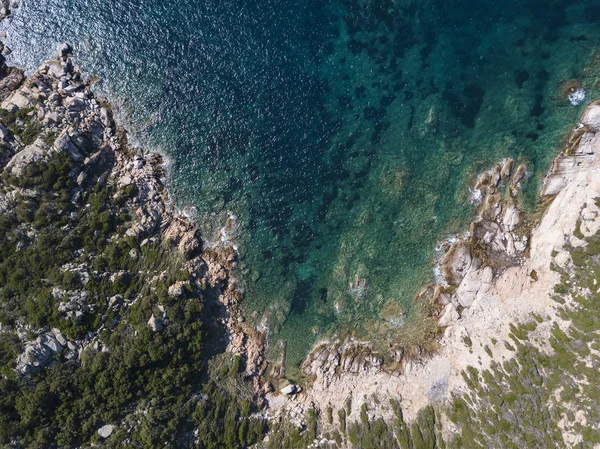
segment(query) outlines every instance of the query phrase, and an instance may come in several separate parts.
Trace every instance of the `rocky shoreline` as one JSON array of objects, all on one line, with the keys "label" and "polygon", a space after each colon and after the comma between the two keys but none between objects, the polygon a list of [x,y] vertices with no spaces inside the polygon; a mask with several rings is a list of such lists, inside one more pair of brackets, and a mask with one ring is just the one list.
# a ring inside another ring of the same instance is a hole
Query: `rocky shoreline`
[{"label": "rocky shoreline", "polygon": [[[526,322],[534,316],[544,317],[544,324],[535,332],[546,335],[555,323],[563,324],[551,295],[559,277],[553,267],[568,269],[570,262],[566,245],[581,246],[581,239],[595,234],[600,224],[595,198],[600,196],[600,101],[587,106],[564,151],[556,157],[544,181],[536,218],[524,216],[518,205],[520,182],[527,174],[527,167],[510,159],[501,162],[479,176],[473,188],[475,195],[480,201],[467,235],[458,235],[456,240],[443,245],[445,253],[440,262],[441,282],[425,288],[415,300],[430,304],[439,329],[438,350],[433,352],[422,351],[418,348],[390,347],[387,354],[375,351],[369,343],[350,340],[319,343],[303,363],[303,372],[311,381],[310,386],[291,400],[270,394],[267,398],[274,416],[292,420],[298,425],[305,423],[307,411],[346,410],[348,419],[359,420],[364,404],[368,405],[370,420],[380,418],[391,421],[396,418],[385,399],[398,399],[402,408],[404,418],[411,423],[428,404],[445,404],[457,393],[468,391],[460,374],[469,366],[489,367],[492,362],[511,359],[514,353],[506,349],[495,350],[493,359],[488,348],[496,341],[508,341],[512,325]],[[450,437],[458,430],[446,421],[443,426],[445,437]]]},{"label": "rocky shoreline", "polygon": [[[318,343],[301,367],[308,381],[304,388],[285,381],[281,375],[267,374],[267,363],[264,359],[265,334],[247,325],[238,307],[242,297],[233,275],[237,258],[235,240],[237,222],[233,214],[213,242],[203,241],[195,224],[171,204],[165,183],[161,155],[130,147],[124,130],[115,123],[109,104],[95,97],[73,61],[69,45],[62,45],[56,60],[46,62],[26,79],[22,71],[1,64],[0,108],[11,114],[22,112],[24,122],[31,116],[45,128],[34,135],[19,135],[4,125],[0,126],[3,149],[1,156],[7,175],[18,179],[33,164],[58,154],[66,154],[77,168],[70,175],[78,186],[71,201],[82,208],[77,192],[101,179],[118,188],[135,192],[122,209],[132,212],[125,235],[143,246],[161,240],[177,250],[194,285],[219,304],[223,312],[218,319],[228,335],[227,351],[242,358],[246,380],[250,380],[255,400],[266,405],[267,415],[274,421],[286,419],[302,427],[310,410],[318,410],[324,418],[326,408],[336,412],[349,407],[348,419],[360,420],[364,403],[369,405],[369,419],[394,420],[393,411],[384,399],[398,399],[409,423],[428,404],[444,403],[456,393],[466,390],[460,373],[469,365],[489,366],[493,360],[506,360],[512,356],[510,350],[498,350],[493,359],[486,349],[491,339],[507,340],[511,324],[522,322],[537,314],[546,318],[540,334],[560,320],[550,297],[558,276],[550,266],[569,267],[569,257],[564,244],[578,245],[582,237],[593,235],[600,227],[600,211],[594,200],[600,193],[600,102],[589,104],[562,155],[558,156],[544,182],[541,198],[547,208],[538,223],[526,223],[518,205],[520,182],[527,174],[527,167],[510,159],[501,162],[479,176],[473,188],[480,202],[467,234],[444,246],[445,253],[440,263],[442,282],[426,287],[415,300],[425,305],[438,330],[437,351],[425,351],[424,347],[393,345],[385,352],[375,350],[369,343],[350,339]],[[26,376],[52,364],[59,357],[80,362],[86,350],[97,353],[109,350],[97,338],[109,323],[101,322],[97,329],[78,339],[69,338],[58,329],[38,329],[25,325],[3,331],[17,332],[24,349],[17,359],[16,373]],[[69,319],[79,320],[94,311],[82,291],[55,291],[60,299],[59,312]],[[168,311],[163,308],[161,314],[153,313],[146,324],[155,333],[169,326]],[[23,188],[0,193],[0,210],[4,210],[19,196],[36,195]],[[87,263],[62,267],[84,280],[96,275]],[[133,304],[118,295],[106,299],[110,309],[125,310]],[[168,295],[174,299],[184,294],[186,282],[169,285]],[[35,231],[18,243],[24,248],[36,238]],[[109,273],[110,282],[118,282],[120,272]],[[450,436],[454,428],[447,423],[444,431]],[[279,381],[278,392],[271,386]],[[110,167],[109,173],[97,167]]]},{"label": "rocky shoreline", "polygon": [[[225,312],[221,319],[229,334],[229,349],[247,359],[247,373],[254,377],[261,369],[262,335],[245,329],[237,306],[241,296],[231,275],[236,259],[235,241],[225,237],[237,226],[235,217],[231,216],[219,235],[211,242],[203,242],[196,225],[172,205],[164,181],[164,171],[160,155],[129,146],[125,131],[115,123],[109,104],[95,97],[71,58],[71,48],[66,44],[61,46],[57,59],[44,63],[27,79],[21,70],[7,67],[4,60],[0,69],[3,75],[0,85],[1,108],[12,113],[23,111],[37,120],[52,139],[45,139],[40,135],[32,142],[26,142],[4,126],[0,126],[7,172],[18,178],[34,162],[42,161],[57,153],[66,153],[78,166],[77,173],[72,173],[80,190],[84,185],[96,182],[99,176],[90,169],[95,163],[109,161],[110,172],[101,174],[120,189],[134,189],[136,193],[127,207],[135,211],[125,234],[143,245],[159,240],[169,242],[185,260],[185,266],[199,289],[212,291],[215,297],[224,307]],[[26,326],[17,330],[24,340],[33,332],[37,337],[25,342],[25,351],[19,356],[17,371],[23,374],[35,372],[52,361],[55,355],[64,349],[70,352],[67,358],[78,360],[86,348],[90,347],[97,351],[103,351],[97,337],[105,326],[77,341],[68,340],[58,329],[38,330]],[[79,317],[90,311],[85,296],[78,292],[57,291],[55,295],[71,297],[60,306],[67,317]],[[166,325],[164,317],[157,317],[153,315],[147,324],[156,332]],[[85,278],[90,278],[90,267],[84,266],[64,267]],[[108,298],[111,307],[128,307],[121,297]],[[0,207],[10,197],[16,197],[24,192],[17,190],[1,195]],[[177,298],[183,285],[170,286],[169,294]],[[97,151],[89,153],[89,139]],[[73,202],[78,202],[77,192]],[[264,388],[257,383],[257,389]]]}]

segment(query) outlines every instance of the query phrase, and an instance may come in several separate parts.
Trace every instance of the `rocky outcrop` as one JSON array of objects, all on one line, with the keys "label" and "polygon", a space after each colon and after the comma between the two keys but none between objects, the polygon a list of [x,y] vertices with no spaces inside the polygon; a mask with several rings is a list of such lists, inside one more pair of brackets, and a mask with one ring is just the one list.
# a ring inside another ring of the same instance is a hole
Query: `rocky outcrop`
[{"label": "rocky outcrop", "polygon": [[100,437],[104,439],[109,437],[113,432],[116,428],[116,426],[107,424],[107,425],[102,426],[97,432]]},{"label": "rocky outcrop", "polygon": [[597,158],[597,149],[600,144],[600,102],[594,102],[586,108],[580,120],[579,124],[572,134],[568,142],[567,147],[561,156],[555,159],[549,174],[545,178],[542,193],[543,196],[552,196],[557,194],[576,178],[578,173],[595,165]]},{"label": "rocky outcrop", "polygon": [[12,159],[7,163],[6,169],[9,173],[15,176],[20,176],[25,168],[29,165],[44,158],[50,149],[43,140],[38,138],[33,144],[27,146],[12,157]]},{"label": "rocky outcrop", "polygon": [[[384,419],[394,419],[393,413],[379,406],[391,397],[400,400],[405,419],[414,421],[420,409],[433,402],[445,402],[455,392],[464,391],[465,385],[461,374],[468,365],[487,367],[493,362],[513,357],[514,353],[508,347],[494,346],[494,355],[484,348],[496,341],[510,341],[511,324],[530,320],[532,315],[547,317],[542,333],[559,320],[552,297],[553,288],[559,277],[553,266],[567,270],[572,263],[565,245],[576,247],[586,244],[581,238],[595,235],[600,229],[600,208],[595,198],[600,197],[600,137],[600,101],[587,107],[563,154],[557,157],[541,192],[540,208],[548,207],[525,220],[519,206],[520,185],[527,173],[526,165],[509,159],[498,164],[476,179],[474,196],[481,199],[468,233],[445,245],[445,251],[440,261],[441,282],[423,290],[416,300],[426,301],[437,320],[439,332],[438,351],[428,353],[412,348],[395,345],[389,347],[386,354],[374,354],[369,343],[346,341],[323,342],[316,346],[301,368],[313,383],[293,401],[272,395],[268,396],[274,414],[284,413],[300,425],[307,410],[344,409],[350,418],[360,420],[360,405],[369,401],[368,408]],[[536,217],[541,221],[536,224],[531,221]]]},{"label": "rocky outcrop", "polygon": [[63,357],[68,360],[78,359],[80,346],[75,342],[68,339],[57,329],[41,333],[38,337],[25,343],[22,353],[18,356],[16,364],[15,371],[21,374],[29,374],[36,373],[45,366],[51,363],[59,357]]},{"label": "rocky outcrop", "polygon": [[39,336],[34,340],[27,343],[22,354],[19,355],[16,365],[16,371],[23,374],[33,373],[39,371],[42,367],[48,363],[51,357],[62,350],[62,345],[59,344],[55,337],[50,334],[44,334]]},{"label": "rocky outcrop", "polygon": [[383,356],[372,349],[369,344],[352,339],[348,339],[343,341],[339,340],[332,343],[326,342],[322,343],[314,349],[304,362],[302,366],[304,374],[310,378],[318,380],[326,385],[330,383],[333,377],[338,376],[342,373],[376,373],[381,371],[383,363]]},{"label": "rocky outcrop", "polygon": [[[456,324],[461,317],[461,311],[487,295],[492,287],[492,281],[497,274],[511,266],[519,265],[523,261],[528,249],[528,233],[518,233],[523,222],[517,201],[521,181],[526,174],[526,166],[521,164],[513,171],[514,161],[509,159],[495,165],[491,170],[480,175],[474,187],[481,199],[477,212],[477,218],[471,222],[467,236],[460,235],[454,242],[445,244],[445,253],[440,261],[441,284],[428,287],[417,297],[416,302],[435,304],[438,327],[443,328]],[[418,359],[424,355],[422,348],[418,346],[410,348],[410,358],[406,347],[395,345],[390,346],[386,354],[381,354],[373,350],[369,342],[361,342],[350,339],[345,341],[324,342],[315,347],[302,366],[304,374],[326,387],[343,374],[373,374],[383,372],[399,375],[411,367],[414,359]]]}]

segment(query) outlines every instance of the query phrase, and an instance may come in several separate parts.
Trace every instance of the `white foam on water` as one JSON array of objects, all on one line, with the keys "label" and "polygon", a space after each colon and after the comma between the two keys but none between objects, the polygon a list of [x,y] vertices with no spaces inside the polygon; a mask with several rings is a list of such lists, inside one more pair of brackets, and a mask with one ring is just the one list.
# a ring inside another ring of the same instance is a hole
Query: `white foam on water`
[{"label": "white foam on water", "polygon": [[572,106],[577,106],[583,103],[585,100],[586,95],[584,90],[580,88],[574,92],[568,95],[568,98]]}]

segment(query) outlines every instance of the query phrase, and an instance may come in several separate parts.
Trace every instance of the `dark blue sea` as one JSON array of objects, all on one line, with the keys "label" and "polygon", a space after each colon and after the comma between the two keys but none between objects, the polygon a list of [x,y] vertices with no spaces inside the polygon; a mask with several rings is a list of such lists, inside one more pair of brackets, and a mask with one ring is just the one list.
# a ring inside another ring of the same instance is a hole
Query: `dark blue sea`
[{"label": "dark blue sea", "polygon": [[600,61],[600,2],[589,0],[275,0],[120,0],[22,0],[11,18],[0,26],[12,51],[9,60],[31,71],[53,54],[59,41],[72,43],[77,62],[87,74],[102,78],[96,88],[113,102],[136,144],[162,152],[169,160],[169,190],[179,207],[192,207],[208,241],[231,213],[238,216],[240,260],[237,276],[245,292],[244,309],[250,323],[270,329],[271,357],[278,357],[286,344],[287,366],[292,370],[317,340],[339,334],[390,340],[410,329],[419,332],[420,313],[412,298],[434,275],[435,245],[464,228],[474,210],[469,185],[476,174],[508,156],[527,163],[529,174],[521,200],[526,208],[533,208],[541,178],[584,107],[571,104],[567,97],[569,85],[583,89],[588,100],[598,96]]}]

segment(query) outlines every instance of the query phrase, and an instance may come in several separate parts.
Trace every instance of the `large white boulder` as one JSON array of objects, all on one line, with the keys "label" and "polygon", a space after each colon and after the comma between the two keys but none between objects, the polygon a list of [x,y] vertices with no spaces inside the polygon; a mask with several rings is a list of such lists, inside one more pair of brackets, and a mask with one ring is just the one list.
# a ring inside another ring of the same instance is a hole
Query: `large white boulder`
[{"label": "large white boulder", "polygon": [[116,427],[116,426],[108,424],[103,426],[97,431],[100,437],[104,438],[104,439],[109,437],[112,433]]}]

